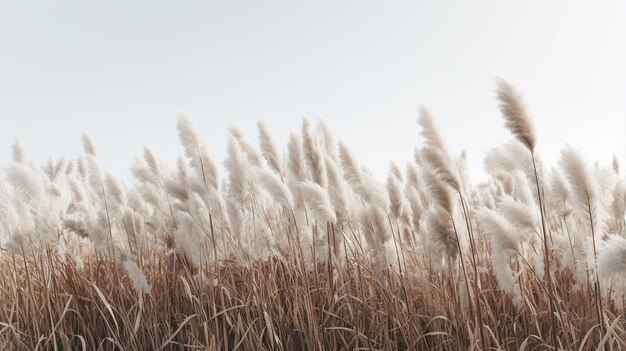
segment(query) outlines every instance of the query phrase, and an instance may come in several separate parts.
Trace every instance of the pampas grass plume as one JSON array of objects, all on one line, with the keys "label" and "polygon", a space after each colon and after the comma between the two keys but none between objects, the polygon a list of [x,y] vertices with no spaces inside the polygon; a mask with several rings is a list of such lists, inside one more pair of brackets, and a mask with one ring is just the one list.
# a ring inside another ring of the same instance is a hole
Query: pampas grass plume
[{"label": "pampas grass plume", "polygon": [[279,150],[273,137],[267,125],[264,121],[257,122],[259,142],[261,149],[262,153],[271,169],[278,174],[282,176],[282,162]]},{"label": "pampas grass plume", "polygon": [[82,136],[83,149],[85,153],[94,157],[97,157],[97,148],[95,142],[89,133],[83,131]]},{"label": "pampas grass plume", "polygon": [[322,187],[315,183],[309,182],[302,182],[299,186],[302,195],[307,207],[312,213],[315,218],[322,222],[327,222],[336,223],[336,217],[326,191]]},{"label": "pampas grass plume", "polygon": [[256,178],[259,182],[267,191],[273,199],[277,202],[290,208],[292,207],[292,199],[291,194],[289,189],[281,180],[277,174],[271,171],[260,169],[255,170]]},{"label": "pampas grass plume", "polygon": [[497,98],[500,104],[499,108],[505,120],[505,127],[523,144],[534,154],[536,139],[533,125],[524,103],[520,95],[509,82],[499,77],[496,81],[497,89]]}]

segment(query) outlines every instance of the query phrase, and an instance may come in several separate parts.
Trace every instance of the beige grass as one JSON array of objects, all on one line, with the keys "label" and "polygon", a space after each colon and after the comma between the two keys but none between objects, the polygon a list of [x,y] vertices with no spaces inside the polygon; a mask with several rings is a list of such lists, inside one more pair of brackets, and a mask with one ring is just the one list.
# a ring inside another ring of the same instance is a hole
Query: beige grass
[{"label": "beige grass", "polygon": [[493,148],[486,159],[488,182],[470,185],[464,174],[464,157],[450,155],[431,114],[422,108],[420,123],[425,141],[404,175],[394,163],[386,183],[379,182],[355,158],[346,145],[336,139],[327,125],[303,121],[302,136],[291,134],[286,154],[281,155],[266,123],[259,123],[260,152],[238,129],[232,127],[224,176],[188,116],[179,118],[179,135],[185,154],[172,169],[149,147],[132,167],[137,184],[128,186],[100,168],[95,143],[87,133],[83,137],[85,153],[75,160],[54,160],[41,167],[30,160],[21,142],[14,146],[14,161],[0,181],[0,345],[3,349],[98,350],[443,350],[487,349],[504,350],[626,350],[625,289],[624,179],[617,166],[587,165],[574,148],[565,150],[559,167],[549,168],[540,161],[528,110],[510,84],[498,81],[498,96],[507,126],[518,141]]}]

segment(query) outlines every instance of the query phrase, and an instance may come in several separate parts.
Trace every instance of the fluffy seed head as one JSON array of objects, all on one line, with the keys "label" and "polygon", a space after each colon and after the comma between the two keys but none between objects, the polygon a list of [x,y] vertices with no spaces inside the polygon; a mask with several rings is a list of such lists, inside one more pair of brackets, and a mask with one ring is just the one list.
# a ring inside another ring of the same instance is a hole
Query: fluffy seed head
[{"label": "fluffy seed head", "polygon": [[258,134],[259,142],[261,149],[262,153],[268,164],[271,169],[278,174],[282,174],[282,163],[279,150],[266,123],[263,121],[259,121],[257,124],[258,130]]},{"label": "fluffy seed head", "polygon": [[526,107],[520,95],[511,84],[500,78],[496,80],[497,88],[497,98],[500,104],[499,108],[505,120],[505,127],[509,129],[512,134],[533,153],[536,141],[534,128]]},{"label": "fluffy seed head", "polygon": [[85,153],[94,157],[97,157],[97,148],[95,143],[93,139],[89,133],[85,132],[82,133],[82,138],[83,148]]},{"label": "fluffy seed head", "polygon": [[299,186],[302,195],[305,203],[315,218],[322,222],[327,222],[336,223],[336,217],[326,191],[322,187],[315,183],[307,182],[302,182]]}]

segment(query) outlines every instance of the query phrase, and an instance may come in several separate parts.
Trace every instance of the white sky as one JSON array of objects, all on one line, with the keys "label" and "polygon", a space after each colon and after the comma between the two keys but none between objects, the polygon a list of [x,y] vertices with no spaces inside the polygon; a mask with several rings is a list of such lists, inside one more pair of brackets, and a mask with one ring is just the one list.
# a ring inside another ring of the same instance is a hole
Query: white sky
[{"label": "white sky", "polygon": [[539,151],[545,160],[555,160],[566,141],[581,148],[588,158],[608,163],[614,154],[626,160],[626,1],[380,1],[311,1],[307,3],[290,1],[181,1],[79,1],[45,1],[35,5],[25,1],[3,1],[0,5],[0,168],[10,163],[10,147],[16,137],[22,137],[32,158],[43,162],[50,156],[75,156],[81,151],[80,132],[89,130],[99,146],[102,163],[117,174],[127,177],[132,160],[145,143],[154,147],[173,162],[181,151],[175,129],[177,111],[190,112],[220,163],[225,157],[228,124],[234,123],[256,142],[256,120],[265,119],[283,148],[290,130],[299,130],[302,116],[323,116],[339,136],[351,146],[361,161],[381,177],[386,174],[390,159],[403,163],[412,157],[413,146],[421,142],[416,121],[420,103],[430,107],[453,153],[468,151],[470,174],[476,181],[482,179],[482,159],[486,150],[509,139],[494,97],[494,77],[505,77],[523,92],[535,120]]}]

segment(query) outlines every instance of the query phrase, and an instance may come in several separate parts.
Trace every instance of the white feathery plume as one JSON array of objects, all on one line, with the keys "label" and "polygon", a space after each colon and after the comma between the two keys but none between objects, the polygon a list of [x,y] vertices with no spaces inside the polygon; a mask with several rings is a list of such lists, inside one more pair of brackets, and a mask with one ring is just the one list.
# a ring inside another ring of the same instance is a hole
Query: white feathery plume
[{"label": "white feathery plume", "polygon": [[[446,148],[443,137],[442,137],[434,120],[430,112],[426,107],[422,105],[419,110],[419,117],[418,122],[421,128],[420,134],[424,137],[426,145],[430,148],[435,149],[441,150],[445,152]],[[416,159],[416,163],[420,164],[418,163],[420,162]],[[416,158],[421,158],[417,155]]]},{"label": "white feathery plume", "polygon": [[138,192],[140,193],[141,197],[146,204],[156,209],[160,208],[161,200],[159,196],[158,197],[158,192],[154,185],[149,184],[145,184]]},{"label": "white feathery plume", "polygon": [[384,209],[388,208],[389,200],[382,188],[371,175],[363,171],[358,162],[352,153],[344,143],[340,141],[339,148],[339,157],[345,178],[352,188],[354,192],[362,198],[366,203],[370,203]]},{"label": "white feathery plume", "polygon": [[413,150],[413,154],[414,160],[415,165],[421,165],[423,160],[422,161],[421,152],[421,148],[417,146],[415,146]]},{"label": "white feathery plume", "polygon": [[28,158],[25,149],[22,139],[18,138],[15,142],[12,147],[12,153],[13,161],[16,163],[22,163],[26,162]]},{"label": "white feathery plume", "polygon": [[367,172],[362,172],[362,182],[357,191],[357,193],[365,200],[370,203],[383,209],[387,209],[389,206],[389,199],[386,192],[384,185],[377,181],[372,174]]},{"label": "white feathery plume", "polygon": [[279,150],[266,123],[263,121],[259,121],[257,124],[258,130],[258,134],[259,142],[261,149],[262,153],[270,168],[279,175],[283,175],[282,166],[282,162]]},{"label": "white feathery plume", "polygon": [[[340,224],[340,229],[344,222],[347,222],[351,214],[351,204],[346,183],[336,162],[338,162],[329,155],[325,155],[325,159],[328,183],[328,192],[331,204],[335,212],[337,223]],[[343,258],[345,253],[345,242],[343,233],[338,229],[331,238],[333,249],[333,253],[337,259]]]},{"label": "white feathery plume", "polygon": [[229,195],[241,206],[247,203],[247,201],[250,197],[248,167],[246,160],[241,149],[240,145],[232,135],[229,140],[227,152],[227,158],[225,162],[226,169],[228,170],[229,176]]},{"label": "white feathery plume", "polygon": [[499,200],[498,205],[500,210],[509,222],[525,230],[529,235],[533,235],[539,232],[539,220],[536,213],[533,211],[534,207],[532,207],[527,204],[521,202],[508,195],[505,195]]},{"label": "white feathery plume", "polygon": [[397,163],[396,163],[392,161],[390,163],[390,175],[391,175],[396,178],[399,182],[403,183],[404,182],[404,178],[400,169],[400,168]]},{"label": "white feathery plume", "polygon": [[40,168],[45,175],[50,179],[53,180],[54,174],[55,163],[56,163],[53,157],[49,157],[45,165],[46,166],[40,167]]},{"label": "white feathery plume", "polygon": [[255,173],[256,178],[261,185],[270,195],[276,202],[281,204],[289,208],[293,207],[292,206],[292,200],[291,193],[289,189],[281,180],[277,174],[271,171],[256,168]]},{"label": "white feathery plume", "polygon": [[68,230],[83,238],[87,238],[90,236],[88,230],[82,221],[76,220],[77,219],[68,218],[63,221],[63,226]]},{"label": "white feathery plume", "polygon": [[614,155],[612,161],[611,167],[616,175],[620,176],[620,167],[619,162],[616,155]]},{"label": "white feathery plume", "polygon": [[157,179],[162,177],[162,162],[157,152],[148,146],[144,144],[144,159],[148,167]]},{"label": "white feathery plume", "polygon": [[477,212],[476,217],[481,225],[484,227],[486,232],[491,234],[493,246],[492,253],[492,264],[497,281],[501,289],[513,295],[513,302],[517,307],[521,307],[522,298],[520,289],[516,282],[516,275],[510,267],[510,259],[516,254],[520,252],[520,240],[514,233],[514,229],[504,217],[498,213],[489,209],[483,208]]},{"label": "white feathery plume", "polygon": [[88,181],[92,191],[96,193],[100,197],[104,196],[104,191],[103,174],[102,169],[99,163],[96,158],[89,155],[87,156]]},{"label": "white feathery plume", "polygon": [[440,179],[458,191],[461,191],[461,182],[457,171],[452,167],[453,163],[442,138],[430,113],[426,108],[422,106],[419,113],[420,115],[418,122],[421,127],[421,135],[424,137],[426,146],[421,151],[419,157],[430,166]]},{"label": "white feathery plume", "polygon": [[479,205],[481,205],[490,209],[494,209],[496,205],[494,194],[489,186],[484,188],[478,190],[480,200],[478,204]]},{"label": "white feathery plume", "polygon": [[408,162],[406,166],[406,172],[405,170],[406,178],[406,186],[414,188],[418,193],[419,194],[420,193],[422,189],[422,185],[420,180],[420,176],[418,168],[415,163],[409,162]]},{"label": "white feathery plume", "polygon": [[327,222],[336,223],[337,220],[326,191],[322,187],[315,183],[309,182],[301,182],[299,186],[302,195],[305,203],[315,218],[322,222]]},{"label": "white feathery plume", "polygon": [[65,171],[65,175],[68,176],[72,175],[74,173],[75,167],[75,162],[74,162],[70,160],[70,161],[67,162],[67,165]]},{"label": "white feathery plume", "polygon": [[201,256],[200,252],[203,245],[197,233],[197,226],[196,222],[188,212],[179,212],[178,221],[178,227],[174,235],[175,247],[183,251],[185,254],[191,261],[194,266],[198,267],[201,262],[200,256]]},{"label": "white feathery plume", "polygon": [[154,185],[158,184],[158,179],[155,173],[151,171],[151,170],[144,160],[138,157],[135,157],[133,164],[131,167],[131,172],[133,176],[140,184],[145,183],[149,184]]},{"label": "white feathery plume", "polygon": [[6,171],[7,180],[18,190],[24,200],[33,204],[37,205],[44,199],[45,193],[45,186],[42,177],[38,174],[30,167],[24,164],[16,163]]},{"label": "white feathery plume", "polygon": [[73,197],[73,201],[79,203],[87,200],[87,195],[85,192],[84,188],[80,182],[74,177],[70,177],[69,179],[68,177],[68,185]]},{"label": "white feathery plume", "polygon": [[626,239],[619,235],[610,235],[605,244],[600,250],[598,262],[598,271],[599,279],[603,282],[608,289],[608,296],[610,296],[614,306],[622,312],[626,308],[625,304],[626,272]]},{"label": "white feathery plume", "polygon": [[434,261],[440,261],[445,260],[452,268],[454,265],[460,252],[458,244],[452,223],[452,219],[449,213],[440,208],[431,205],[426,212],[425,216],[427,232],[427,240],[430,247],[434,248],[443,255]]},{"label": "white feathery plume", "polygon": [[131,189],[131,190],[128,194],[128,198],[127,203],[128,207],[127,211],[142,212],[147,210],[147,207],[142,200],[140,192],[140,190],[136,189]]},{"label": "white feathery plume", "polygon": [[404,240],[411,240],[412,217],[411,210],[411,206],[404,193],[401,183],[392,172],[388,175],[387,186],[387,192],[390,200],[389,211],[392,217],[398,221],[401,227],[401,231],[404,237]]},{"label": "white feathery plume", "polygon": [[390,228],[389,228],[385,213],[378,206],[368,206],[366,210],[362,212],[361,219],[363,233],[366,240],[367,246],[374,260],[379,272],[387,267],[388,263],[385,246],[386,242],[391,240]]},{"label": "white feathery plume", "polygon": [[448,187],[433,174],[432,171],[425,171],[424,174],[424,179],[426,187],[431,196],[430,195],[430,200],[437,205],[442,209],[449,213],[453,213],[453,203],[452,196]]},{"label": "white feathery plume", "polygon": [[110,197],[117,206],[123,206],[126,202],[126,191],[123,184],[121,183],[119,179],[110,173],[107,172],[105,179],[105,187],[107,196]]},{"label": "white feathery plume", "polygon": [[626,287],[626,239],[619,235],[609,235],[605,244],[600,249],[598,257],[598,277],[603,281],[610,291],[609,295],[613,297],[613,303],[621,309],[624,309],[624,287]]},{"label": "white feathery plume", "polygon": [[478,221],[484,228],[486,233],[490,233],[495,247],[493,251],[502,250],[508,250],[516,252],[520,252],[520,238],[515,234],[515,229],[504,216],[497,212],[486,208],[483,208],[476,212],[476,217]]},{"label": "white feathery plume", "polygon": [[61,157],[59,160],[54,163],[53,164],[50,170],[50,179],[55,182],[58,178],[58,177],[65,173],[65,169],[66,170],[68,165],[68,161],[64,158],[66,157]]},{"label": "white feathery plume", "polygon": [[97,214],[94,209],[85,209],[82,219],[77,216],[73,216],[64,220],[63,225],[64,228],[78,235],[78,236],[88,238],[94,245],[97,250],[101,252],[107,252],[110,245],[109,235],[107,232],[108,225],[106,216],[103,210]]},{"label": "white feathery plume", "polygon": [[515,137],[518,140],[527,147],[530,152],[534,154],[536,139],[533,125],[523,101],[519,93],[514,89],[512,85],[499,77],[496,82],[497,86],[497,97],[500,104],[499,108],[505,120],[505,126]]},{"label": "white feathery plume", "polygon": [[329,126],[324,119],[318,119],[318,131],[321,136],[321,140],[324,150],[324,154],[331,158],[333,161],[337,162],[337,141],[335,136],[332,130]]},{"label": "white feathery plume", "polygon": [[61,197],[63,194],[63,189],[58,185],[53,183],[49,185],[47,189],[47,193],[53,197]]},{"label": "white feathery plume", "polygon": [[231,124],[230,127],[230,134],[236,139],[245,155],[247,159],[249,164],[256,167],[262,167],[263,163],[261,154],[259,152],[245,137],[241,129],[236,126]]},{"label": "white feathery plume", "polygon": [[326,172],[324,158],[319,143],[312,130],[309,120],[304,117],[302,127],[302,132],[304,156],[309,172],[314,182],[324,188],[327,186]]},{"label": "white feathery plume", "polygon": [[127,273],[135,290],[140,293],[146,294],[150,294],[150,287],[145,276],[143,272],[132,260],[127,260],[122,263],[123,268]]},{"label": "white feathery plume", "polygon": [[[518,169],[526,173],[529,179],[534,179],[534,173],[532,159],[526,146],[515,140],[497,147],[489,149],[484,158],[485,171],[489,174],[496,176],[508,173]],[[539,172],[541,169],[541,164],[535,155]],[[539,174],[540,178],[541,180],[541,174]]]},{"label": "white feathery plume", "polygon": [[[129,195],[129,201],[128,199],[129,206],[124,209],[123,212],[121,222],[123,225],[124,230],[129,237],[136,238],[137,236],[137,229],[135,226],[135,216],[139,216],[137,212],[135,212],[134,208],[139,209],[143,204],[136,193],[131,193],[134,195]],[[136,243],[132,243],[128,240],[131,249],[137,247]],[[138,205],[140,207],[133,207]]]},{"label": "white feathery plume", "polygon": [[520,170],[515,170],[509,175],[513,184],[513,193],[520,201],[529,206],[534,206],[535,204],[534,199],[529,180],[525,174],[525,173]]},{"label": "white feathery plume", "polygon": [[624,222],[626,206],[626,184],[624,180],[619,180],[616,184],[613,191],[613,200],[611,204],[611,210],[613,218],[614,224],[614,233],[619,234],[624,234]]},{"label": "white feathery plume", "polygon": [[82,139],[83,146],[84,152],[85,154],[90,155],[94,157],[97,157],[97,148],[95,143],[93,139],[89,133],[85,132],[83,132],[81,137]]},{"label": "white feathery plume", "polygon": [[615,174],[613,170],[608,167],[601,167],[597,161],[590,168],[591,175],[595,178],[598,185],[598,200],[602,206],[609,207],[613,198],[612,193],[616,184],[621,178]]},{"label": "white feathery plume", "polygon": [[77,171],[81,178],[84,179],[87,177],[87,163],[86,158],[82,155],[80,155],[76,161],[77,165]]},{"label": "white feathery plume", "polygon": [[605,244],[599,252],[598,263],[598,272],[599,276],[602,280],[606,281],[616,276],[623,278],[626,278],[626,239],[618,235],[610,235]]},{"label": "white feathery plume", "polygon": [[471,183],[468,172],[467,165],[467,160],[468,158],[466,150],[463,150],[456,161],[455,175],[456,173],[460,184],[460,186],[465,194],[471,194]]},{"label": "white feathery plume", "polygon": [[421,155],[424,161],[431,169],[433,173],[437,175],[439,179],[457,191],[461,191],[461,182],[458,173],[451,166],[453,162],[443,149],[437,149],[430,147],[426,147],[422,149]]},{"label": "white feathery plume", "polygon": [[552,177],[551,186],[551,191],[549,199],[553,202],[558,209],[558,213],[562,216],[567,216],[570,211],[569,196],[570,198],[570,190],[566,180],[558,169],[554,168],[551,173]]},{"label": "white feathery plume", "polygon": [[302,181],[306,180],[306,173],[302,151],[302,146],[300,138],[291,132],[288,144],[288,167],[291,173],[298,181]]},{"label": "white feathery plume", "polygon": [[179,157],[177,162],[178,170],[177,175],[169,177],[165,182],[165,186],[169,195],[173,198],[178,200],[182,202],[186,202],[188,198],[188,193],[190,188],[189,183],[188,171],[187,166],[183,158]]},{"label": "white feathery plume", "polygon": [[339,144],[339,156],[344,175],[346,179],[351,185],[356,186],[360,185],[362,182],[362,177],[360,167],[356,159],[345,143],[342,140]]},{"label": "white feathery plume", "polygon": [[346,183],[336,162],[328,154],[325,159],[326,160],[326,164],[329,192],[332,205],[337,215],[338,223],[348,218],[350,211],[350,202]]},{"label": "white feathery plume", "polygon": [[407,197],[410,204],[412,217],[412,223],[414,231],[417,232],[420,230],[421,217],[425,211],[424,207],[417,190],[414,188],[408,188],[407,191]]},{"label": "white feathery plume", "polygon": [[204,184],[208,192],[217,192],[219,188],[219,179],[217,167],[214,162],[205,141],[199,135],[191,117],[185,114],[179,114],[177,128],[180,141],[185,150],[185,154],[190,161],[191,166],[196,170],[201,177]]},{"label": "white feathery plume", "polygon": [[561,153],[560,163],[570,184],[572,198],[572,202],[579,212],[585,215],[585,220],[590,224],[598,237],[602,234],[600,230],[604,220],[601,216],[601,208],[598,200],[599,192],[597,181],[593,176],[579,152],[568,145]]}]

